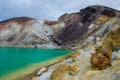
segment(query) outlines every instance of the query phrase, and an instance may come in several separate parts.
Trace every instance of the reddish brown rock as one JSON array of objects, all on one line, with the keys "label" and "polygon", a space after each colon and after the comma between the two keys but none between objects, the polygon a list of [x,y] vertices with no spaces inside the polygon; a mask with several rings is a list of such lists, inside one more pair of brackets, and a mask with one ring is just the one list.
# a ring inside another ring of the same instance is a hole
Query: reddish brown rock
[{"label": "reddish brown rock", "polygon": [[49,25],[47,26],[52,26],[60,23],[60,21],[51,21],[45,20],[44,24]]},{"label": "reddish brown rock", "polygon": [[107,58],[107,57],[100,53],[94,53],[93,55],[92,53],[91,61],[89,61],[93,64],[92,65],[101,69],[103,69],[107,68],[107,67],[110,63],[110,59]]},{"label": "reddish brown rock", "polygon": [[0,22],[0,27],[1,27],[11,22],[14,22],[20,24],[28,24],[26,23],[30,21],[34,19],[33,18],[25,17],[16,17],[14,18],[13,18],[6,20]]},{"label": "reddish brown rock", "polygon": [[120,44],[120,36],[119,38],[120,34],[120,28],[116,29],[115,31],[113,30],[109,32],[108,33],[102,40],[102,46],[98,47],[95,49],[95,53],[93,54],[92,54],[90,62],[95,66],[101,69],[105,69],[110,63],[110,62],[112,55],[112,51],[116,50],[118,46],[119,48]]},{"label": "reddish brown rock", "polygon": [[[83,9],[79,12],[70,14],[66,14],[62,16],[57,20],[62,21],[66,22],[65,23],[65,26],[64,27],[58,34],[54,36],[54,41],[59,44],[64,45],[68,45],[79,44],[77,43],[85,39],[99,29],[100,25],[103,24],[108,21],[119,13],[119,11],[103,6],[99,6],[97,5],[95,6],[90,6],[84,9]],[[105,19],[107,20],[102,21],[102,23],[97,27],[94,26],[95,28],[91,30],[90,28],[89,30],[89,26],[97,20],[101,15],[108,17],[112,17],[110,18]]]}]

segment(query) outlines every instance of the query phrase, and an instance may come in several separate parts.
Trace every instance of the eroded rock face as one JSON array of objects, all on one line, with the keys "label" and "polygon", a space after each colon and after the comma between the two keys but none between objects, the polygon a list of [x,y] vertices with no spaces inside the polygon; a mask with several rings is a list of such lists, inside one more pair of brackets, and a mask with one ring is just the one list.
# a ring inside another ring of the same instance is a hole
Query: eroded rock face
[{"label": "eroded rock face", "polygon": [[90,6],[86,8],[81,10],[80,12],[71,14],[66,14],[60,17],[58,20],[66,22],[65,23],[65,25],[63,29],[59,32],[57,36],[55,36],[55,41],[60,44],[63,45],[70,45],[77,44],[81,41],[85,40],[86,38],[92,34],[94,34],[101,26],[102,25],[109,21],[110,20],[114,17],[119,14],[119,11],[106,7],[102,6],[95,5],[97,6]]},{"label": "eroded rock face", "polygon": [[0,22],[0,46],[12,46],[29,47],[33,47],[50,48],[56,48],[57,46],[57,45],[53,43],[51,39],[52,39],[51,36],[58,31],[64,26],[64,23],[62,22],[53,21],[41,20],[25,17],[16,17],[18,18],[14,18]]},{"label": "eroded rock face", "polygon": [[110,33],[109,31],[108,33],[102,40],[102,45],[98,47],[95,49],[95,53],[93,54],[92,55],[90,61],[93,65],[99,67],[97,68],[103,69],[107,68],[110,64],[111,56],[112,58],[112,53],[113,51],[118,49],[119,46],[120,48],[120,26],[118,29],[117,26],[115,30],[115,28],[111,30],[110,29]]},{"label": "eroded rock face", "polygon": [[[120,12],[116,10],[107,7],[97,5],[93,6],[90,6],[84,9],[80,10],[80,12],[73,13],[71,14],[67,14],[67,13],[61,16],[57,21],[39,20],[31,18],[26,17],[22,17],[14,18],[0,22],[0,30],[1,36],[0,34],[1,45],[15,45],[31,46],[43,47],[48,45],[53,46],[53,45],[55,46],[59,45],[63,47],[68,48],[74,47],[85,40],[90,36],[92,35],[93,37],[96,36],[102,37],[104,33],[105,32],[108,31],[107,27],[103,28],[102,26],[104,25],[116,16],[118,16]],[[98,34],[94,34],[102,28],[104,32],[100,35],[98,32]],[[39,43],[39,46],[38,45]]]}]

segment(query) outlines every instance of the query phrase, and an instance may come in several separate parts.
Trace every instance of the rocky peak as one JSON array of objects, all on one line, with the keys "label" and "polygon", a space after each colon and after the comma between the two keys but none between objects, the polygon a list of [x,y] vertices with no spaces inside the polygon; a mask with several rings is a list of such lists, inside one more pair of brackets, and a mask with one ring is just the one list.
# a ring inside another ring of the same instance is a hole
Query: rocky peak
[{"label": "rocky peak", "polygon": [[101,24],[102,25],[109,21],[116,16],[120,14],[120,12],[118,10],[114,10],[114,9],[103,6],[97,5],[93,6],[86,7],[85,9],[80,10],[80,12],[78,12],[70,14],[65,14],[61,16],[58,20],[61,21],[65,21],[65,25],[63,29],[59,32],[57,36],[55,36],[54,41],[57,42],[62,45],[64,44],[65,45],[69,44],[70,45],[77,43],[78,45],[78,42],[82,41],[88,37],[89,36],[93,34],[97,31],[98,31],[99,28],[101,28]]}]

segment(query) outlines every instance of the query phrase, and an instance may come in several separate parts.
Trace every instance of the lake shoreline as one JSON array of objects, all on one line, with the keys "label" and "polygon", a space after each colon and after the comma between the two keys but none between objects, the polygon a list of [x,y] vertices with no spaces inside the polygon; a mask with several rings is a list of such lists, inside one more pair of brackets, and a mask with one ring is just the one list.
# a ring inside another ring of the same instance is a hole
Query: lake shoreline
[{"label": "lake shoreline", "polygon": [[[44,68],[48,69],[50,66],[60,63],[65,59],[69,58],[72,54],[74,52],[70,52],[72,53],[68,54],[65,56],[60,57],[50,60],[50,63],[46,65],[42,66],[38,69],[34,70],[32,73],[19,77],[16,79],[14,80],[27,80],[28,79],[33,80],[33,78],[35,78],[41,75],[43,72],[44,74],[44,70],[42,73],[41,71],[41,74],[37,75],[38,71],[43,68]],[[47,61],[46,60],[46,62],[47,62]],[[48,60],[48,62],[49,62],[49,61]]]},{"label": "lake shoreline", "polygon": [[1,77],[0,80],[25,80],[29,78],[30,79],[35,76],[37,76],[37,72],[42,68],[44,67],[48,68],[48,67],[63,61],[65,59],[69,57],[73,52],[71,51],[72,52],[63,56],[58,57],[51,59],[50,60],[35,64],[31,65],[29,65],[31,66],[24,69],[16,71],[8,75]]}]

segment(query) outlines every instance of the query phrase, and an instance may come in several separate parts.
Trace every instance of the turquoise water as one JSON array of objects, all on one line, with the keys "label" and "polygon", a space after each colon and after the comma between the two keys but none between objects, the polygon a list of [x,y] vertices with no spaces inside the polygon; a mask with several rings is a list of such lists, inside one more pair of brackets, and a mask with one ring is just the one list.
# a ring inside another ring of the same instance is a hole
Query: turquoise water
[{"label": "turquoise water", "polygon": [[30,48],[23,48],[7,47],[0,47],[0,76],[6,75],[7,74],[11,72],[25,67],[30,65],[31,64],[38,63],[52,59],[58,57],[65,55],[70,53],[71,52],[67,50],[53,49],[46,49]]}]

